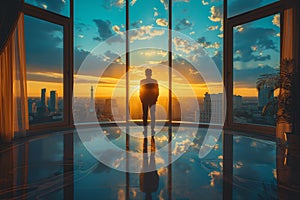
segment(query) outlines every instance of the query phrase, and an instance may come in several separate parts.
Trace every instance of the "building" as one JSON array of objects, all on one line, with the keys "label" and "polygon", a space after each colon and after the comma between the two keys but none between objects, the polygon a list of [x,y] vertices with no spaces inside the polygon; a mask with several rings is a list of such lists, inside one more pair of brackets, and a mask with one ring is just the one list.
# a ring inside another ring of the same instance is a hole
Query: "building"
[{"label": "building", "polygon": [[209,94],[207,91],[204,96],[203,110],[200,113],[200,122],[208,123],[219,124],[223,122],[223,95],[222,93],[214,94]]},{"label": "building", "polygon": [[53,90],[54,91],[50,91],[50,97],[48,106],[49,112],[57,112],[58,110],[58,96],[57,92]]},{"label": "building", "polygon": [[259,89],[258,92],[258,109],[260,110],[271,101],[274,99],[274,88],[266,85],[265,85]]},{"label": "building", "polygon": [[47,109],[47,105],[46,107],[47,103],[46,88],[42,88],[44,89],[41,89],[41,96],[40,105],[39,112],[45,112]]},{"label": "building", "polygon": [[94,112],[95,110],[95,104],[94,95],[94,91],[93,86],[91,86],[90,95],[89,111],[90,112]]}]

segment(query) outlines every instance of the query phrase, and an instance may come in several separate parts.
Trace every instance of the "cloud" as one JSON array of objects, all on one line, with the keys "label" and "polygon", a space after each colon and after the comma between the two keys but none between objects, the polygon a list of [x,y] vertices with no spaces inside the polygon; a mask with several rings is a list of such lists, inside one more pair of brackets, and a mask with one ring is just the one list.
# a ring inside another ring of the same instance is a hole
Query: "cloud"
[{"label": "cloud", "polygon": [[125,0],[103,0],[102,6],[107,9],[110,9],[114,7],[124,7],[125,5]]},{"label": "cloud", "polygon": [[191,43],[187,40],[177,37],[176,36],[173,40],[173,43],[176,50],[184,52],[184,53],[188,54],[198,49],[199,49],[200,45],[199,45],[195,43]]},{"label": "cloud", "polygon": [[253,68],[249,69],[234,69],[234,81],[241,85],[249,87],[256,87],[256,82],[258,77],[262,74],[278,73],[277,72],[277,70],[272,67],[268,65],[264,65],[262,66],[257,66]]},{"label": "cloud", "polygon": [[115,33],[123,35],[123,32],[120,31],[121,28],[117,25],[114,25],[112,28],[112,29]]},{"label": "cloud", "polygon": [[273,25],[274,25],[278,27],[280,27],[280,14],[276,14],[276,16],[275,14],[272,21]]},{"label": "cloud", "polygon": [[192,27],[192,23],[187,19],[183,18],[185,19],[182,19],[176,24],[175,29],[177,31],[179,31],[187,29],[191,27]]},{"label": "cloud", "polygon": [[111,22],[108,20],[105,21],[100,19],[95,19],[93,20],[97,26],[98,30],[99,36],[95,37],[94,40],[98,40],[101,41],[105,40],[113,35],[110,27],[111,26]]},{"label": "cloud", "polygon": [[162,18],[158,18],[156,21],[156,24],[160,26],[168,26],[168,21],[166,19]]},{"label": "cloud", "polygon": [[153,29],[153,26],[143,26],[138,29],[131,30],[129,34],[129,40],[132,42],[136,40],[144,40],[153,38],[157,36],[163,35],[165,32],[165,30],[161,30]]},{"label": "cloud", "polygon": [[164,6],[165,10],[168,10],[168,0],[160,0],[160,1]]},{"label": "cloud", "polygon": [[251,0],[245,1],[237,0],[233,0],[231,4],[230,3],[228,7],[229,12],[229,16],[233,16],[238,14],[241,13],[254,9],[260,7],[260,6],[263,1],[264,0]]},{"label": "cloud", "polygon": [[217,25],[215,26],[209,26],[207,29],[210,31],[217,30],[219,26]]},{"label": "cloud", "polygon": [[191,1],[189,0],[174,0],[174,2],[180,2],[189,3]]},{"label": "cloud", "polygon": [[87,31],[91,28],[88,27],[90,26],[84,23],[80,22],[78,23],[76,23],[75,26],[76,30],[80,33],[84,33],[82,32]]},{"label": "cloud", "polygon": [[138,0],[131,0],[130,5],[133,6],[136,2]]},{"label": "cloud", "polygon": [[205,0],[202,0],[202,4],[204,5],[208,5],[209,3],[210,2],[205,2]]},{"label": "cloud", "polygon": [[212,6],[210,9],[211,16],[208,17],[211,21],[216,22],[221,22],[223,18],[223,11],[222,6]]},{"label": "cloud", "polygon": [[154,17],[158,16],[159,15],[157,11],[154,11]]},{"label": "cloud", "polygon": [[169,54],[168,53],[167,51],[152,49],[146,49],[148,50],[139,51],[139,54],[142,56],[152,57],[153,56],[160,56],[165,57]]},{"label": "cloud", "polygon": [[31,2],[34,4],[36,3],[37,5],[41,6],[45,9],[53,11],[59,13],[63,10],[66,5],[64,1],[60,0],[50,0],[52,1],[44,0],[32,0],[28,2],[32,3]]},{"label": "cloud", "polygon": [[197,41],[200,45],[202,47],[207,49],[210,48],[216,49],[220,48],[220,43],[216,42],[213,43],[211,42],[206,41],[206,38],[204,37],[200,37]]},{"label": "cloud", "polygon": [[33,71],[40,70],[45,72],[50,70],[57,73],[62,72],[63,60],[63,41],[62,37],[63,33],[63,27],[46,22],[38,20],[28,16],[25,16],[25,23],[24,21],[25,29],[25,37],[26,57],[27,71]]},{"label": "cloud", "polygon": [[275,43],[273,39],[276,34],[274,29],[268,28],[255,28],[248,26],[243,26],[243,31],[236,31],[234,34],[235,41],[234,44],[235,54],[234,61],[248,62],[251,61],[261,61],[270,60],[272,56],[268,55],[263,56],[262,52],[266,50],[273,50],[277,53],[279,51],[279,47]]}]

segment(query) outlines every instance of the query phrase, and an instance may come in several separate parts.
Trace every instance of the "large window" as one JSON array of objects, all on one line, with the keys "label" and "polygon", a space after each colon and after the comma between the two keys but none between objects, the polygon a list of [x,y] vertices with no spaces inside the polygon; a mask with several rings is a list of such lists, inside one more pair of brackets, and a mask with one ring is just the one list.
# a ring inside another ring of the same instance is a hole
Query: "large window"
[{"label": "large window", "polygon": [[[126,64],[125,48],[126,44],[122,38],[126,28],[125,15],[125,1],[104,1],[92,0],[88,3],[84,0],[74,0],[74,12],[76,17],[74,19],[74,52],[75,72],[74,93],[74,107],[73,111],[75,123],[93,122],[98,121],[101,123],[105,123],[119,121],[125,121],[126,117],[125,104],[126,106],[126,86],[125,88],[126,78],[125,74],[126,70]],[[84,65],[92,61],[95,65],[97,69],[92,69],[90,65]],[[118,48],[119,54],[111,50]],[[105,49],[100,46],[105,44]],[[98,59],[94,63],[92,59]],[[101,54],[97,50],[102,50]]]},{"label": "large window", "polygon": [[233,99],[233,114],[234,122],[241,123],[249,123],[265,125],[275,125],[277,107],[273,105],[276,100],[278,93],[275,89],[276,82],[279,76],[280,52],[280,14],[276,14],[271,16],[240,25],[234,27],[233,34],[233,80],[234,86],[233,90],[234,94]]},{"label": "large window", "polygon": [[73,42],[71,37],[72,21],[73,17],[71,11],[72,1],[68,0],[61,1],[59,0],[52,1],[44,0],[25,0],[23,11],[25,15],[24,23],[26,58],[27,82],[28,106],[28,112],[30,129],[45,129],[45,127],[54,127],[58,125],[67,126],[72,123],[70,116],[71,112],[71,101],[72,87],[70,83],[72,82],[72,55],[70,51]]},{"label": "large window", "polygon": [[64,63],[63,54],[64,45],[63,40],[63,26],[55,24],[29,16],[25,16],[25,35],[26,55],[28,102],[29,120],[30,124],[46,123],[51,122],[62,121],[64,116],[64,105],[63,98],[64,94],[63,71],[63,61]]},{"label": "large window", "polygon": [[[204,50],[214,63],[218,71],[222,75],[223,35],[223,1],[213,2],[199,2],[195,0],[187,1],[153,1],[149,2],[143,1],[131,1],[126,4],[122,1],[110,1],[94,7],[98,1],[94,1],[88,4],[81,0],[75,0],[75,9],[74,37],[75,45],[75,79],[80,80],[79,76],[83,75],[81,70],[94,56],[102,57],[105,63],[111,62],[110,66],[104,66],[99,61],[98,68],[103,68],[100,75],[91,70],[87,70],[91,80],[100,79],[99,83],[94,86],[87,80],[88,76],[82,78],[82,83],[75,80],[75,122],[92,122],[93,116],[92,112],[96,111],[96,117],[99,122],[126,121],[126,100],[129,116],[128,120],[138,122],[142,120],[142,107],[139,97],[139,88],[140,80],[145,78],[145,68],[151,68],[153,72],[152,78],[159,80],[159,95],[156,110],[156,120],[163,122],[170,120],[174,122],[181,121],[199,123],[209,123],[212,115],[216,123],[222,123],[222,114],[214,116],[214,112],[210,107],[210,95],[217,97],[222,107],[222,81],[209,80],[209,82],[204,82],[201,72],[194,66],[197,55],[188,54],[195,49],[193,45]],[[108,50],[100,56],[96,54],[97,48],[104,44],[113,50],[115,45],[124,50],[127,46],[126,52],[117,55],[114,51]],[[128,29],[128,38],[124,37]],[[170,11],[170,3],[174,4]],[[207,83],[212,87],[208,90]],[[173,34],[169,33],[168,29],[172,30]],[[89,15],[85,11],[89,9]],[[191,44],[187,44],[188,39]],[[183,49],[182,45],[188,50]]]}]

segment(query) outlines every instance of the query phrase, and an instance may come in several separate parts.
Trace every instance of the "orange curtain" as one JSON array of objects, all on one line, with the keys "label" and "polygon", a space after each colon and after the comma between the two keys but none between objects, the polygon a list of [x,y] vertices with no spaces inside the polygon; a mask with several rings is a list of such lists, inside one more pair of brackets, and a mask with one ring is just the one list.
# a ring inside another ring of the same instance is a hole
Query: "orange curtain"
[{"label": "orange curtain", "polygon": [[12,36],[9,40],[5,48],[0,56],[0,137],[3,142],[7,142],[11,141],[14,137],[17,132],[24,135],[28,127],[28,111],[27,98],[26,75],[25,55],[24,34],[24,16],[22,13],[19,18],[17,26]]},{"label": "orange curtain", "polygon": [[[294,10],[292,8],[284,10],[283,22],[282,33],[282,41],[281,64],[283,64],[285,59],[286,60],[293,60],[294,56],[294,33],[294,24],[293,20]],[[276,128],[276,137],[284,140],[285,138],[284,134],[287,132],[291,132],[292,130],[292,125],[291,123],[284,120],[278,120]],[[279,96],[279,100],[288,95],[290,95],[288,90],[287,92],[285,88],[280,88]],[[278,114],[279,116],[283,113],[285,112],[286,108],[279,105],[278,106]],[[290,70],[291,69],[286,69],[284,65],[282,65],[280,70],[280,74],[281,74]]]}]

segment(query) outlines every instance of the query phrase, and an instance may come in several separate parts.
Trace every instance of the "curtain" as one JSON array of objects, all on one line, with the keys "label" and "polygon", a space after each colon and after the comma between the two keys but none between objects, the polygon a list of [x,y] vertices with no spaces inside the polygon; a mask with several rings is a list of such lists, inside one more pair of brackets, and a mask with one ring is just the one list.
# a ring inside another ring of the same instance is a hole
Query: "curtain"
[{"label": "curtain", "polygon": [[12,37],[8,41],[0,56],[0,137],[3,142],[10,142],[14,137],[17,132],[23,136],[28,128],[28,112],[27,97],[26,76],[25,52],[24,37],[24,16],[25,15],[21,14],[18,21],[16,28],[14,31]]},{"label": "curtain", "polygon": [[[294,58],[294,36],[294,25],[293,18],[294,12],[293,8],[289,8],[291,9],[284,10],[283,19],[282,36],[282,50],[281,54],[282,58],[281,59],[280,76],[281,83],[284,79],[289,74],[294,73],[294,70],[290,68]],[[287,106],[292,106],[290,105],[286,105],[285,101],[291,97],[290,91],[285,87],[281,85],[278,100],[279,101],[278,108],[278,117],[276,129],[276,137],[280,139],[285,139],[285,132],[292,132],[292,124],[288,121],[286,116],[292,115],[289,110]],[[293,116],[288,116],[291,117]]]}]

